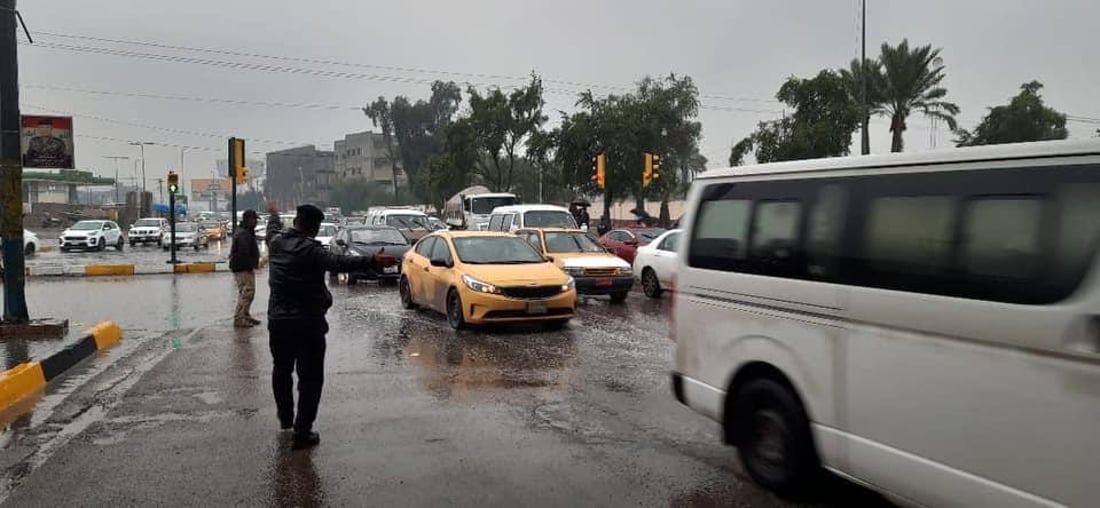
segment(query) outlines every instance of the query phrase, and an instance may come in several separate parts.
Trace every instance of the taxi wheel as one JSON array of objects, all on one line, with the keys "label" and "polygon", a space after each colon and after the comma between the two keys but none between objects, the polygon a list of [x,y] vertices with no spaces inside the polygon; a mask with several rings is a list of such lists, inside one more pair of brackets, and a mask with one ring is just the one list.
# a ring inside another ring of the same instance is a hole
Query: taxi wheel
[{"label": "taxi wheel", "polygon": [[413,298],[407,277],[402,276],[399,282],[399,291],[402,307],[406,309],[415,309],[417,306]]},{"label": "taxi wheel", "polygon": [[460,330],[466,326],[462,306],[460,295],[456,289],[451,289],[448,294],[446,307],[448,324],[455,330]]}]

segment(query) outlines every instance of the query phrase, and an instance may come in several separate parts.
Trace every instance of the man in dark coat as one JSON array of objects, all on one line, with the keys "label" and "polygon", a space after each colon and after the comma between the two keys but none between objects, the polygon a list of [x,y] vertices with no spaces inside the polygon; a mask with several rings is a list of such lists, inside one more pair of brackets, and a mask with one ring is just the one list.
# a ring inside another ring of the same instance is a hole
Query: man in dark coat
[{"label": "man in dark coat", "polygon": [[233,273],[238,292],[238,296],[234,320],[234,326],[240,328],[253,327],[261,322],[250,315],[250,308],[255,295],[255,270],[259,267],[260,255],[254,231],[257,223],[258,215],[254,210],[248,209],[242,215],[242,220],[233,234],[229,260],[230,269]]},{"label": "man in dark coat", "polygon": [[[306,204],[298,207],[293,226],[270,241],[269,276],[270,295],[268,313],[268,327],[274,364],[272,382],[281,428],[294,430],[293,449],[309,448],[319,443],[319,435],[311,429],[317,413],[323,384],[323,368],[328,326],[325,316],[332,303],[332,298],[325,284],[324,272],[350,273],[366,270],[372,258],[335,255],[326,250],[315,238],[325,215],[318,207]],[[299,399],[295,418],[292,373],[297,369]]]},{"label": "man in dark coat", "polygon": [[269,215],[267,221],[265,232],[265,242],[269,252],[272,240],[284,230],[284,225],[276,207],[274,202],[270,202],[268,209]]}]

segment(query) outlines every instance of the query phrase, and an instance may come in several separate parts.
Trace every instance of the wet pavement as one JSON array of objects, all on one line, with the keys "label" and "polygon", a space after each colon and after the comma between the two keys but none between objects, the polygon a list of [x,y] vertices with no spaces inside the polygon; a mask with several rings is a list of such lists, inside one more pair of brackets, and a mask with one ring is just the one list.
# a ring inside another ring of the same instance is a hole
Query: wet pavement
[{"label": "wet pavement", "polygon": [[[26,265],[31,268],[33,274],[36,268],[63,266],[76,266],[90,264],[104,264],[131,263],[144,266],[164,266],[170,258],[170,253],[153,244],[131,247],[127,244],[122,251],[117,251],[111,246],[102,251],[78,251],[60,252],[56,247],[56,239],[41,240],[43,246],[50,246],[52,250],[37,253],[26,259]],[[177,260],[188,262],[225,262],[228,257],[230,241],[210,241],[209,247],[196,250],[189,248],[177,250]]]},{"label": "wet pavement", "polygon": [[[6,430],[0,434],[0,497],[6,506],[71,505],[368,505],[785,506],[789,504],[758,488],[741,472],[734,450],[721,444],[717,425],[674,402],[667,379],[672,344],[667,337],[667,300],[653,301],[634,295],[619,307],[598,299],[580,307],[578,318],[563,331],[513,328],[453,333],[438,314],[401,310],[395,290],[373,286],[335,287],[330,320],[324,397],[316,427],[323,440],[313,451],[289,452],[287,435],[278,432],[270,390],[270,357],[264,328],[236,331],[229,326],[232,277],[218,274],[62,280],[28,286],[32,307],[70,309],[74,320],[116,319],[128,330],[124,342],[63,376],[41,398],[0,415]],[[864,506],[881,501],[859,489],[842,484],[827,494],[831,504]],[[261,275],[255,315],[266,307],[266,281]]]}]

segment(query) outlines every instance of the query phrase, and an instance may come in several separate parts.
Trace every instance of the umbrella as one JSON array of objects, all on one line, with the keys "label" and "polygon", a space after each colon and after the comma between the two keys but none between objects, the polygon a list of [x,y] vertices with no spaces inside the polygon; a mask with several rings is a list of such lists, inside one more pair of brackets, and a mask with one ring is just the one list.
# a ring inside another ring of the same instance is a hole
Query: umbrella
[{"label": "umbrella", "polygon": [[591,202],[584,198],[575,198],[570,204],[575,206],[584,207],[591,207]]}]

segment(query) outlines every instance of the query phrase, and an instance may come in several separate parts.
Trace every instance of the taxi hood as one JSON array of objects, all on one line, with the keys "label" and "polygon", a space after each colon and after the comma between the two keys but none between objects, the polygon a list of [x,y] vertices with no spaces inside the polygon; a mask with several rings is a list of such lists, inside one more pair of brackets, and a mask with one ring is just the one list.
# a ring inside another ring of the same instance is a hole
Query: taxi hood
[{"label": "taxi hood", "polygon": [[532,284],[543,285],[565,284],[568,276],[554,264],[549,262],[541,263],[507,264],[463,264],[461,271],[489,284],[507,286]]}]

